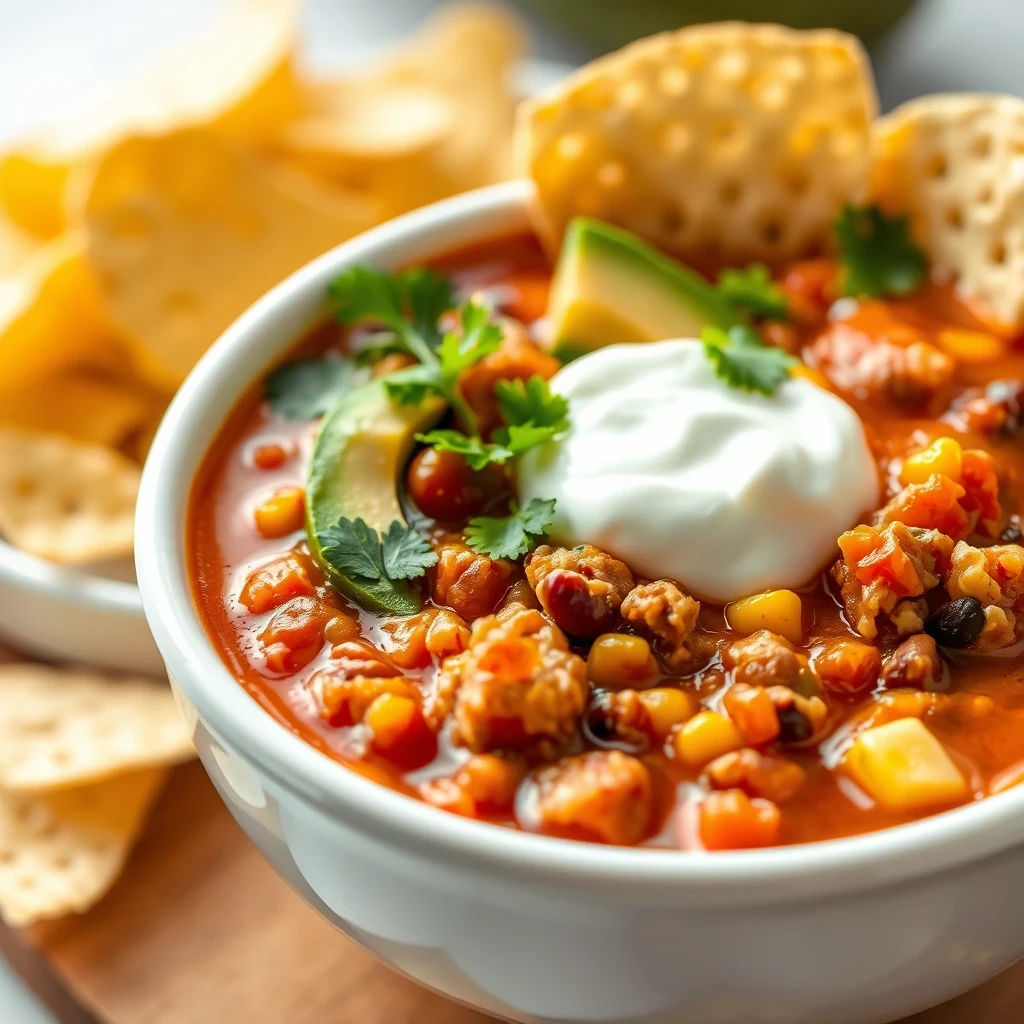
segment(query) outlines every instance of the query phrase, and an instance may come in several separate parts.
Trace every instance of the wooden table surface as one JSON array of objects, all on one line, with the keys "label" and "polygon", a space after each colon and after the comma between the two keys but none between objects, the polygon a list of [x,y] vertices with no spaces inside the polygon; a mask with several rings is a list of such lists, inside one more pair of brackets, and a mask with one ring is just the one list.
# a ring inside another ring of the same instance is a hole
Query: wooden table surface
[{"label": "wooden table surface", "polygon": [[[0,930],[0,948],[64,1024],[220,1024],[227,1021],[266,1024],[483,1024],[491,1018],[448,1002],[393,973],[329,926],[280,880],[232,819],[197,762],[176,769],[122,878],[104,901],[87,914],[16,933]],[[905,1024],[1019,1024],[1024,1018],[1024,963],[967,996],[910,1019]]]}]

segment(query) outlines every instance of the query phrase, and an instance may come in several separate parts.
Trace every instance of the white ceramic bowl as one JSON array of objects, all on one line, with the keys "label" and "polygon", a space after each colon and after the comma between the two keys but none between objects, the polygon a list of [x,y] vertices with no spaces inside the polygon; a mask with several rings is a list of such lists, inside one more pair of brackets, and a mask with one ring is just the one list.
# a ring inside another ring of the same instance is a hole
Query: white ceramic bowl
[{"label": "white ceramic bowl", "polygon": [[282,875],[342,930],[418,981],[496,1015],[519,1021],[636,1021],[702,1024],[845,1024],[890,1021],[944,1000],[985,980],[1024,952],[1024,788],[906,826],[846,840],[760,851],[703,854],[610,848],[528,835],[455,817],[380,787],[328,759],[271,719],[237,684],[209,642],[193,607],[185,569],[184,522],[188,490],[200,459],[240,393],[325,312],[326,283],[354,262],[392,267],[527,226],[528,186],[514,182],[458,197],[383,226],[328,253],[277,287],[229,329],[181,388],[158,434],[144,474],[138,512],[137,565],[145,610],[205,766],[236,818]]},{"label": "white ceramic bowl", "polygon": [[26,655],[148,675],[163,675],[163,664],[144,617],[139,589],[130,579],[113,578],[115,566],[108,577],[96,571],[56,565],[20,551],[0,540],[0,639]]}]

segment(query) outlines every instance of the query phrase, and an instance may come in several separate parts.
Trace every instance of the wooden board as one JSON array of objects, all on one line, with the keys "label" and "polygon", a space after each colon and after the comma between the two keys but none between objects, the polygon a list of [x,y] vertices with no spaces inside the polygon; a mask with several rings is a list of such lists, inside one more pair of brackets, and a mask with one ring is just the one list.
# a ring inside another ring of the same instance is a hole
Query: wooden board
[{"label": "wooden board", "polygon": [[[227,813],[198,763],[177,768],[125,873],[111,894],[88,914],[17,933],[0,933],[0,947],[64,1024],[218,1024],[234,1020],[257,1024],[487,1024],[490,1018],[451,1003],[394,974],[332,929],[281,882]],[[905,1024],[1018,1024],[1024,1014],[1024,964],[973,993],[909,1020]]]}]

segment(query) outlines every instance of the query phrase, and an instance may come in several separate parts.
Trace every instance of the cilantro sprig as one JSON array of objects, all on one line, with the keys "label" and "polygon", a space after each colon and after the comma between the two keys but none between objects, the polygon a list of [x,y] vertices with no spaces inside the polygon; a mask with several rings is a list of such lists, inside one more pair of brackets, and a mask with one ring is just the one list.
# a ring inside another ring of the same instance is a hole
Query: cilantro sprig
[{"label": "cilantro sprig", "polygon": [[409,592],[405,582],[423,576],[427,569],[436,564],[438,557],[427,541],[408,525],[395,519],[381,535],[361,518],[351,519],[342,517],[316,534],[316,539],[324,561],[350,583],[366,591],[381,604],[400,607],[407,601]]},{"label": "cilantro sprig", "polygon": [[846,204],[833,227],[838,244],[842,288],[845,295],[878,297],[907,295],[921,286],[927,277],[929,267],[926,255],[913,239],[907,218],[899,216],[889,217],[877,206],[871,205],[858,207]]},{"label": "cilantro sprig", "polygon": [[384,382],[392,401],[405,405],[419,404],[428,394],[440,394],[454,411],[459,421],[474,435],[478,434],[476,414],[458,391],[459,374],[499,348],[503,335],[485,307],[469,302],[457,308],[458,329],[442,332],[439,324],[444,315],[456,308],[456,298],[450,280],[423,267],[394,274],[360,265],[347,270],[329,286],[336,319],[347,325],[373,321],[384,329],[384,337],[372,340],[365,350],[369,359],[385,352],[404,352],[416,358],[417,364],[389,375]]},{"label": "cilantro sprig", "polygon": [[766,345],[752,328],[740,324],[726,331],[712,326],[705,327],[701,336],[706,355],[713,364],[716,375],[732,387],[772,396],[798,360],[781,349]]},{"label": "cilantro sprig", "polygon": [[515,559],[531,551],[545,534],[553,519],[556,503],[554,499],[547,500],[534,498],[522,509],[512,505],[509,515],[502,517],[476,517],[470,520],[465,530],[466,542],[473,550],[495,559],[504,558]]},{"label": "cilantro sprig", "polygon": [[732,268],[724,270],[719,277],[716,287],[717,291],[735,313],[740,316],[752,315],[764,320],[786,321],[789,316],[788,302],[781,288],[772,281],[768,268],[764,264],[755,263],[743,269]]},{"label": "cilantro sprig", "polygon": [[505,426],[493,430],[491,442],[485,442],[479,435],[468,435],[456,430],[441,429],[415,435],[418,440],[441,451],[455,452],[463,456],[472,469],[479,470],[490,464],[501,464],[553,439],[568,429],[568,403],[564,397],[551,393],[547,381],[537,375],[526,381],[498,381],[495,389]]},{"label": "cilantro sprig", "polygon": [[352,368],[349,362],[329,356],[299,360],[282,365],[269,374],[264,385],[265,398],[275,414],[287,420],[312,420],[326,413],[349,387],[352,375]]}]

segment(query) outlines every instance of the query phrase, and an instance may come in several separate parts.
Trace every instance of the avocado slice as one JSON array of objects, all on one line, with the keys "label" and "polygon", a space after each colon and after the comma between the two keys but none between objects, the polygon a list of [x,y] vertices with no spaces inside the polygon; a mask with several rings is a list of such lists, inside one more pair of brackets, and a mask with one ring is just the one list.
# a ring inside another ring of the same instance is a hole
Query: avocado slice
[{"label": "avocado slice", "polygon": [[413,446],[416,433],[431,429],[447,407],[442,398],[430,396],[417,405],[401,406],[390,401],[383,379],[370,381],[343,396],[323,422],[315,443],[306,486],[306,524],[311,554],[331,584],[362,608],[384,614],[404,616],[416,613],[422,605],[414,589],[405,581],[369,581],[347,575],[326,562],[317,535],[342,517],[362,520],[382,534],[394,520],[406,522],[398,498],[398,480]]},{"label": "avocado slice", "polygon": [[610,344],[629,342],[645,342],[698,336],[705,325],[727,328],[740,322],[713,286],[695,272],[644,243],[632,233],[592,218],[576,217],[567,228],[555,272],[548,312],[552,333],[551,352],[564,362]]}]

